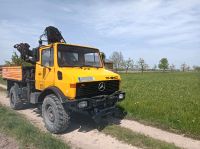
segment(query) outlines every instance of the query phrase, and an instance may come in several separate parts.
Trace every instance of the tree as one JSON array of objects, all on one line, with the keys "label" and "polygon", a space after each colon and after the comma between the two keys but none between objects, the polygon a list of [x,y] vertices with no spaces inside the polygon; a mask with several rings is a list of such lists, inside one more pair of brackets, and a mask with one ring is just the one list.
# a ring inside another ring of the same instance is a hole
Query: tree
[{"label": "tree", "polygon": [[101,59],[102,59],[105,64],[105,62],[106,56],[104,52],[100,52]]},{"label": "tree", "polygon": [[193,66],[194,71],[200,72],[200,66]]},{"label": "tree", "polygon": [[140,58],[138,62],[139,69],[140,69],[143,74],[143,72],[144,70],[148,68],[148,66],[145,62],[144,59]]},{"label": "tree", "polygon": [[176,65],[172,64],[169,66],[171,71],[174,71],[175,70],[175,66]]},{"label": "tree", "polygon": [[128,60],[124,60],[123,65],[126,71],[126,74],[131,67],[133,70],[134,62],[131,58],[126,59]]},{"label": "tree", "polygon": [[31,64],[26,62],[19,57],[21,56],[18,56],[16,52],[13,52],[12,57],[11,55],[11,60],[9,61],[5,61],[5,65],[12,66],[19,66],[23,65],[28,66],[26,65],[31,65]]},{"label": "tree", "polygon": [[157,68],[157,65],[155,64],[153,67],[154,72]]},{"label": "tree", "polygon": [[116,70],[116,71],[120,68],[122,67],[123,63],[124,59],[123,61],[123,56],[121,52],[114,51],[111,56],[110,58],[113,62],[114,67]]},{"label": "tree", "polygon": [[133,67],[133,69],[138,71],[139,69],[139,65],[135,64]]},{"label": "tree", "polygon": [[162,58],[160,61],[158,66],[160,66],[158,67],[164,71],[167,69],[168,69],[169,64],[167,58]]},{"label": "tree", "polygon": [[181,64],[181,69],[184,73],[185,71],[187,66],[186,63],[182,63],[184,64]]},{"label": "tree", "polygon": [[190,71],[190,67],[191,66],[187,65],[186,70],[189,71]]}]

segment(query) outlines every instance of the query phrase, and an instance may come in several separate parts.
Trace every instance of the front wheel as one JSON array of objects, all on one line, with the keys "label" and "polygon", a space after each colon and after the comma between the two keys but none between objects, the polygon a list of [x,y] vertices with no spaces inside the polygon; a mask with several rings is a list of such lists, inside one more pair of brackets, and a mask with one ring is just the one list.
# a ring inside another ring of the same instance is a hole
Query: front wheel
[{"label": "front wheel", "polygon": [[70,117],[69,112],[66,112],[62,104],[58,98],[58,97],[53,94],[46,96],[42,105],[42,114],[45,125],[45,126],[47,129],[49,131],[53,133],[61,133],[65,131],[69,126],[70,121]]}]

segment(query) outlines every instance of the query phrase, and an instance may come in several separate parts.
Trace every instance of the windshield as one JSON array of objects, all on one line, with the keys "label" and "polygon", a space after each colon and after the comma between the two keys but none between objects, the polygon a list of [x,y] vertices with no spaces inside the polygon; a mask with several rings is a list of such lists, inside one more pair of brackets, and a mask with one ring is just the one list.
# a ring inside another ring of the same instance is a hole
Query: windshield
[{"label": "windshield", "polygon": [[59,46],[58,44],[58,65],[61,67],[85,67],[83,66],[92,67],[102,67],[100,59],[99,52],[97,49],[95,49],[84,47],[75,46],[67,45],[60,44]]}]

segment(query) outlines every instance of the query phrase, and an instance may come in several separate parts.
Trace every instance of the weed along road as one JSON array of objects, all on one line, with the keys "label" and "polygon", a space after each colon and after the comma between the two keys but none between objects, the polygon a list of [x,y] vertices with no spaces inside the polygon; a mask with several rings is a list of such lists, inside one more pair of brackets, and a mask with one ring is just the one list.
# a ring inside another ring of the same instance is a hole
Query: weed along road
[{"label": "weed along road", "polygon": [[[89,121],[85,121],[85,124],[80,122],[81,123],[72,121],[73,125],[73,127],[65,133],[64,134],[54,135],[55,136],[61,139],[68,144],[69,144],[74,148],[92,149],[96,148],[97,149],[103,149],[101,148],[112,149],[139,149],[137,148],[117,140],[116,139],[102,133],[95,129],[90,125],[93,122],[89,123],[87,122]],[[31,109],[19,110],[18,112],[22,114],[35,125],[44,131],[47,131],[44,126],[43,121],[41,116],[35,112],[33,108],[29,108]],[[1,91],[0,97],[0,103],[4,105],[9,107],[9,100],[10,99],[6,98],[6,93],[3,91]],[[78,117],[79,121],[82,121],[79,119]]]}]

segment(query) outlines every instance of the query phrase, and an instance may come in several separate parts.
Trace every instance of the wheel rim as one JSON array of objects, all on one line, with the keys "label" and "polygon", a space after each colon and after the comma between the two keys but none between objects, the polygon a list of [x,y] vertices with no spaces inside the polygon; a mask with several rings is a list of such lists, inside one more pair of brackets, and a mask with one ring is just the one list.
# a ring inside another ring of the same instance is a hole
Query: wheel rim
[{"label": "wheel rim", "polygon": [[46,109],[46,113],[48,118],[50,122],[54,122],[55,120],[55,116],[53,108],[51,105],[48,105]]}]

